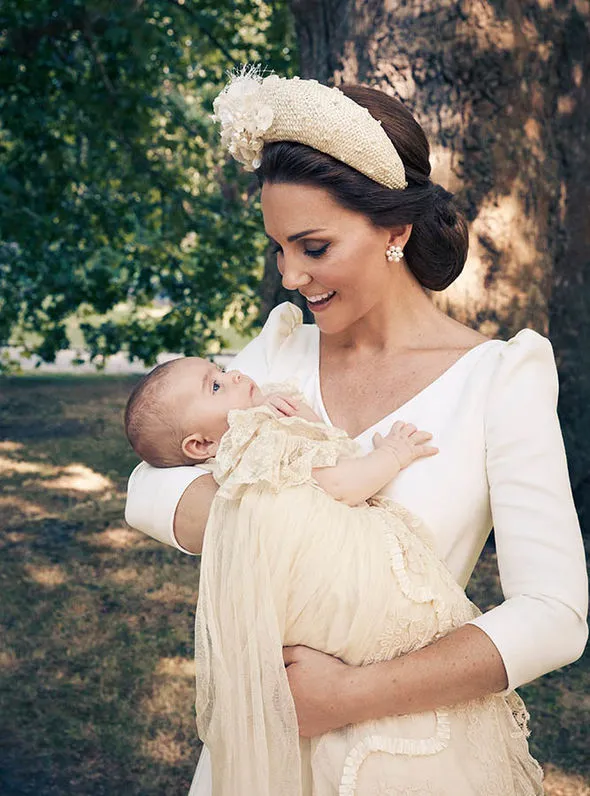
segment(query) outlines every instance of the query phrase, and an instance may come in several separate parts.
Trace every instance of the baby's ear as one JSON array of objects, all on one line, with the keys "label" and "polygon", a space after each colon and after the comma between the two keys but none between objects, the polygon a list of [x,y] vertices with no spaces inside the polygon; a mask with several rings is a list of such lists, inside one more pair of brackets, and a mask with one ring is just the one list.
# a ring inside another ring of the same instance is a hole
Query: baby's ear
[{"label": "baby's ear", "polygon": [[200,434],[195,433],[184,438],[182,442],[182,450],[185,456],[190,459],[199,462],[215,456],[218,446],[218,441],[204,439]]}]

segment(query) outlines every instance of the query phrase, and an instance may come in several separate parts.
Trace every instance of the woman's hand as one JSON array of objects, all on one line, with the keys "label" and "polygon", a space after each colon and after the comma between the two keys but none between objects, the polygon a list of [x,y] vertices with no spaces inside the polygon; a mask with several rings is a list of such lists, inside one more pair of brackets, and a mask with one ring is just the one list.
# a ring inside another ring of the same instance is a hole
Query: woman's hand
[{"label": "woman's hand", "polygon": [[283,656],[290,688],[295,703],[300,735],[304,737],[313,737],[361,720],[361,716],[355,715],[355,705],[363,703],[360,686],[361,667],[349,666],[337,658],[299,644],[299,646],[283,647]]},{"label": "woman's hand", "polygon": [[351,724],[392,716],[423,712],[476,699],[506,690],[508,683],[507,674],[500,654],[490,638],[478,627],[466,624],[431,644],[397,658],[363,666],[347,665],[339,659],[304,646],[283,647],[283,656],[298,718],[300,735],[311,737]]}]

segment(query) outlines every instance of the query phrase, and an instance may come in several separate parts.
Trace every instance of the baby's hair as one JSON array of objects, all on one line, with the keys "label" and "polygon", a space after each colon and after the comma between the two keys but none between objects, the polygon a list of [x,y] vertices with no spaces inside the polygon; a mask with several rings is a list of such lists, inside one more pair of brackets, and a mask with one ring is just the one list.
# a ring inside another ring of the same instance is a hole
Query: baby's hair
[{"label": "baby's hair", "polygon": [[182,430],[177,423],[164,399],[164,395],[169,385],[172,370],[179,358],[159,365],[140,379],[131,392],[125,410],[124,421],[125,433],[134,451],[145,461],[155,467],[168,467],[196,463],[184,455],[182,448]]}]

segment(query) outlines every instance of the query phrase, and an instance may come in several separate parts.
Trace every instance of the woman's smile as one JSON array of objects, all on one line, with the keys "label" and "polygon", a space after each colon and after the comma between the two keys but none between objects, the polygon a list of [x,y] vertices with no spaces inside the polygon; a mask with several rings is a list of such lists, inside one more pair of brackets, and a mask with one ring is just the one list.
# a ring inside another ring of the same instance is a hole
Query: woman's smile
[{"label": "woman's smile", "polygon": [[303,296],[306,300],[308,308],[313,312],[319,312],[328,307],[332,300],[336,295],[336,291],[329,291],[317,294],[313,296]]}]

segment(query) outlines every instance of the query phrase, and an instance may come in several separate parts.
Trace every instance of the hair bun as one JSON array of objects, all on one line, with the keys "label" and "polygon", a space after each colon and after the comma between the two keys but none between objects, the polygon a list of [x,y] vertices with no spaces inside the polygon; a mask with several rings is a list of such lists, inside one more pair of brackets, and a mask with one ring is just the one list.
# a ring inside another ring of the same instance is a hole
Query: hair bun
[{"label": "hair bun", "polygon": [[441,221],[450,226],[454,226],[457,222],[457,211],[455,203],[454,195],[438,184],[433,184],[433,211]]},{"label": "hair bun", "polygon": [[436,291],[444,290],[459,276],[465,263],[468,249],[468,230],[466,220],[456,205],[454,195],[438,184],[431,184],[431,211],[415,222],[404,252],[408,266],[418,281],[426,288]]}]

